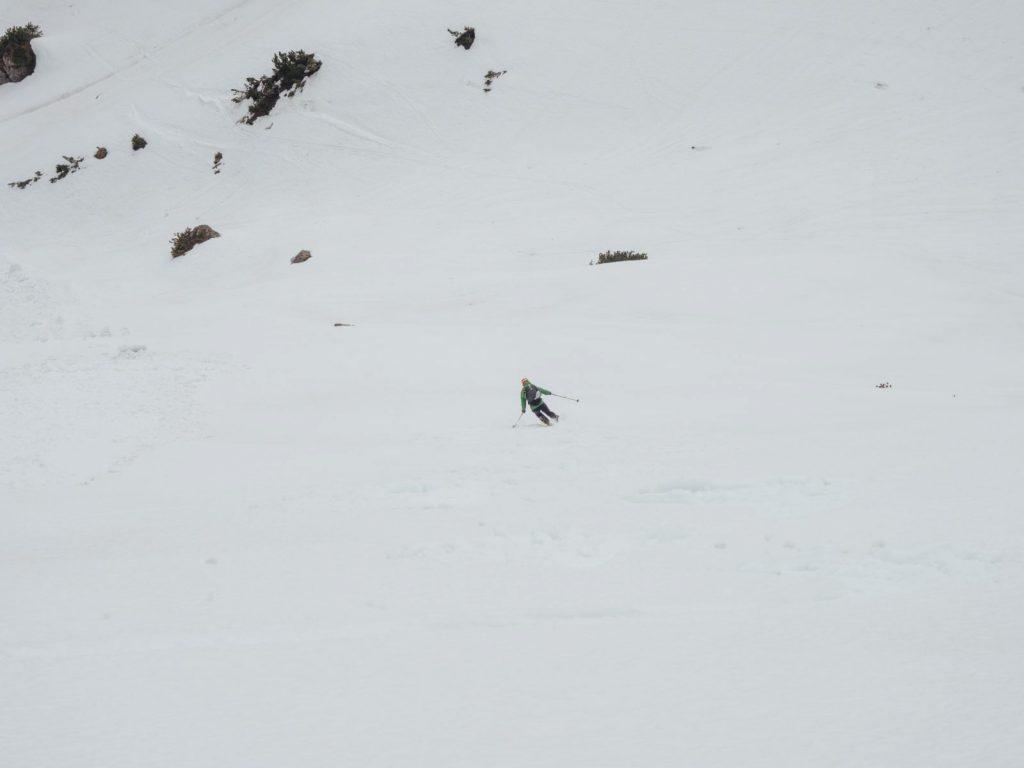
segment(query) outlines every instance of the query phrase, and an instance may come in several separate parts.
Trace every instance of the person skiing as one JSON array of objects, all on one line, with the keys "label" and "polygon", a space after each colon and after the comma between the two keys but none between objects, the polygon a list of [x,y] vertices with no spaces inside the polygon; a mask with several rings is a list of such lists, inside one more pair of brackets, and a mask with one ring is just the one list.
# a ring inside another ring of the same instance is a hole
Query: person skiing
[{"label": "person skiing", "polygon": [[529,404],[534,415],[546,425],[550,425],[549,417],[557,422],[559,418],[544,402],[540,395],[551,395],[551,392],[534,384],[524,377],[521,381],[521,412],[525,413],[526,405]]}]

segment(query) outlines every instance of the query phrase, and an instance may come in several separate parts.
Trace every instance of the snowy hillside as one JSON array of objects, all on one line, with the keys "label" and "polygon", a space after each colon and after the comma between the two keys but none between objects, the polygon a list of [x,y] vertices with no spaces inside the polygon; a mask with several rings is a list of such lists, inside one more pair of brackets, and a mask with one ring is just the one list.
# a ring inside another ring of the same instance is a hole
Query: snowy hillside
[{"label": "snowy hillside", "polygon": [[[172,2],[10,0],[0,11],[0,27],[38,23],[36,73],[0,89],[0,767],[18,768],[252,768],[366,766],[1007,767],[1024,765],[1024,496],[1019,485],[1024,456],[1024,5],[1009,0],[487,1],[180,0]],[[312,51],[324,64],[299,93],[250,126],[231,92],[270,70],[275,51]],[[545,398],[563,420],[549,428],[519,409],[522,376],[570,399]],[[171,236],[201,223],[222,235],[172,260]],[[644,262],[590,265],[606,249],[647,251]],[[49,184],[62,157],[83,158],[79,171]],[[472,49],[456,48],[447,29],[476,28]]]}]

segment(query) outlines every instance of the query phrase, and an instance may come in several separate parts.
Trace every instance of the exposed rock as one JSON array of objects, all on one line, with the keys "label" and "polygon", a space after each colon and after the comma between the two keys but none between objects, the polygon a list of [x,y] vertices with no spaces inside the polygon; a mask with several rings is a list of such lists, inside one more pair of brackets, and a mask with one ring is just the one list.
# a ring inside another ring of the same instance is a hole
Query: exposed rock
[{"label": "exposed rock", "polygon": [[108,154],[108,150],[104,147],[98,147],[94,155],[94,159],[102,159],[106,158]]},{"label": "exposed rock", "polygon": [[213,166],[212,167],[215,175],[220,173],[221,169],[221,165],[223,160],[223,153],[219,151],[215,153],[214,158]]},{"label": "exposed rock", "polygon": [[203,224],[196,227],[193,231],[198,243],[204,242],[209,239],[220,237],[220,234],[208,225]]},{"label": "exposed rock", "polygon": [[311,252],[308,250],[301,250],[291,259],[291,263],[295,264],[304,262],[311,258]]},{"label": "exposed rock", "polygon": [[138,134],[135,134],[132,138],[132,147],[133,151],[137,151],[147,146],[148,142],[142,137]]},{"label": "exposed rock", "polygon": [[455,37],[454,45],[463,47],[465,50],[469,50],[472,46],[475,40],[475,29],[472,27],[464,27],[464,31],[460,33],[450,29],[448,29],[449,33]]}]

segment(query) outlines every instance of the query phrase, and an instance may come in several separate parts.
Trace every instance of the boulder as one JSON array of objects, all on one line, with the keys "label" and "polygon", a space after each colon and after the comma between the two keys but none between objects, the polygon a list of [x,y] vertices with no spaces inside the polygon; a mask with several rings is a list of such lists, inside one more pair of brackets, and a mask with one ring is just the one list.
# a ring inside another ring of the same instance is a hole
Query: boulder
[{"label": "boulder", "polygon": [[0,52],[0,84],[11,82],[19,82],[33,73],[36,66],[36,56],[29,41],[6,44]]},{"label": "boulder", "polygon": [[291,259],[291,263],[295,264],[304,262],[311,258],[311,252],[308,250],[301,250]]}]

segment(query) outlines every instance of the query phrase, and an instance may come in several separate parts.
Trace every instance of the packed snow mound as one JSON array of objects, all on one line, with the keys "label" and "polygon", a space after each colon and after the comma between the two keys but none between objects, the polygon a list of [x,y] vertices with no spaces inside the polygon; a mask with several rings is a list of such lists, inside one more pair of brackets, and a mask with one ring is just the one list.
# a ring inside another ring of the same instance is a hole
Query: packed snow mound
[{"label": "packed snow mound", "polygon": [[[1024,520],[1016,478],[1024,458],[1021,196],[1024,9],[1004,0],[676,2],[469,3],[188,0],[169,4],[15,1],[2,24],[39,24],[37,72],[0,94],[0,202],[0,677],[0,752],[16,765],[313,766],[928,765],[1020,765],[1021,663]],[[312,52],[323,66],[250,126],[232,91],[270,72],[275,52]],[[555,393],[546,400],[564,418],[552,429],[518,408],[522,376]],[[172,259],[172,238],[203,223],[222,235]],[[645,261],[597,264],[606,251],[646,252]],[[470,49],[456,47],[448,30],[475,28]]]}]

